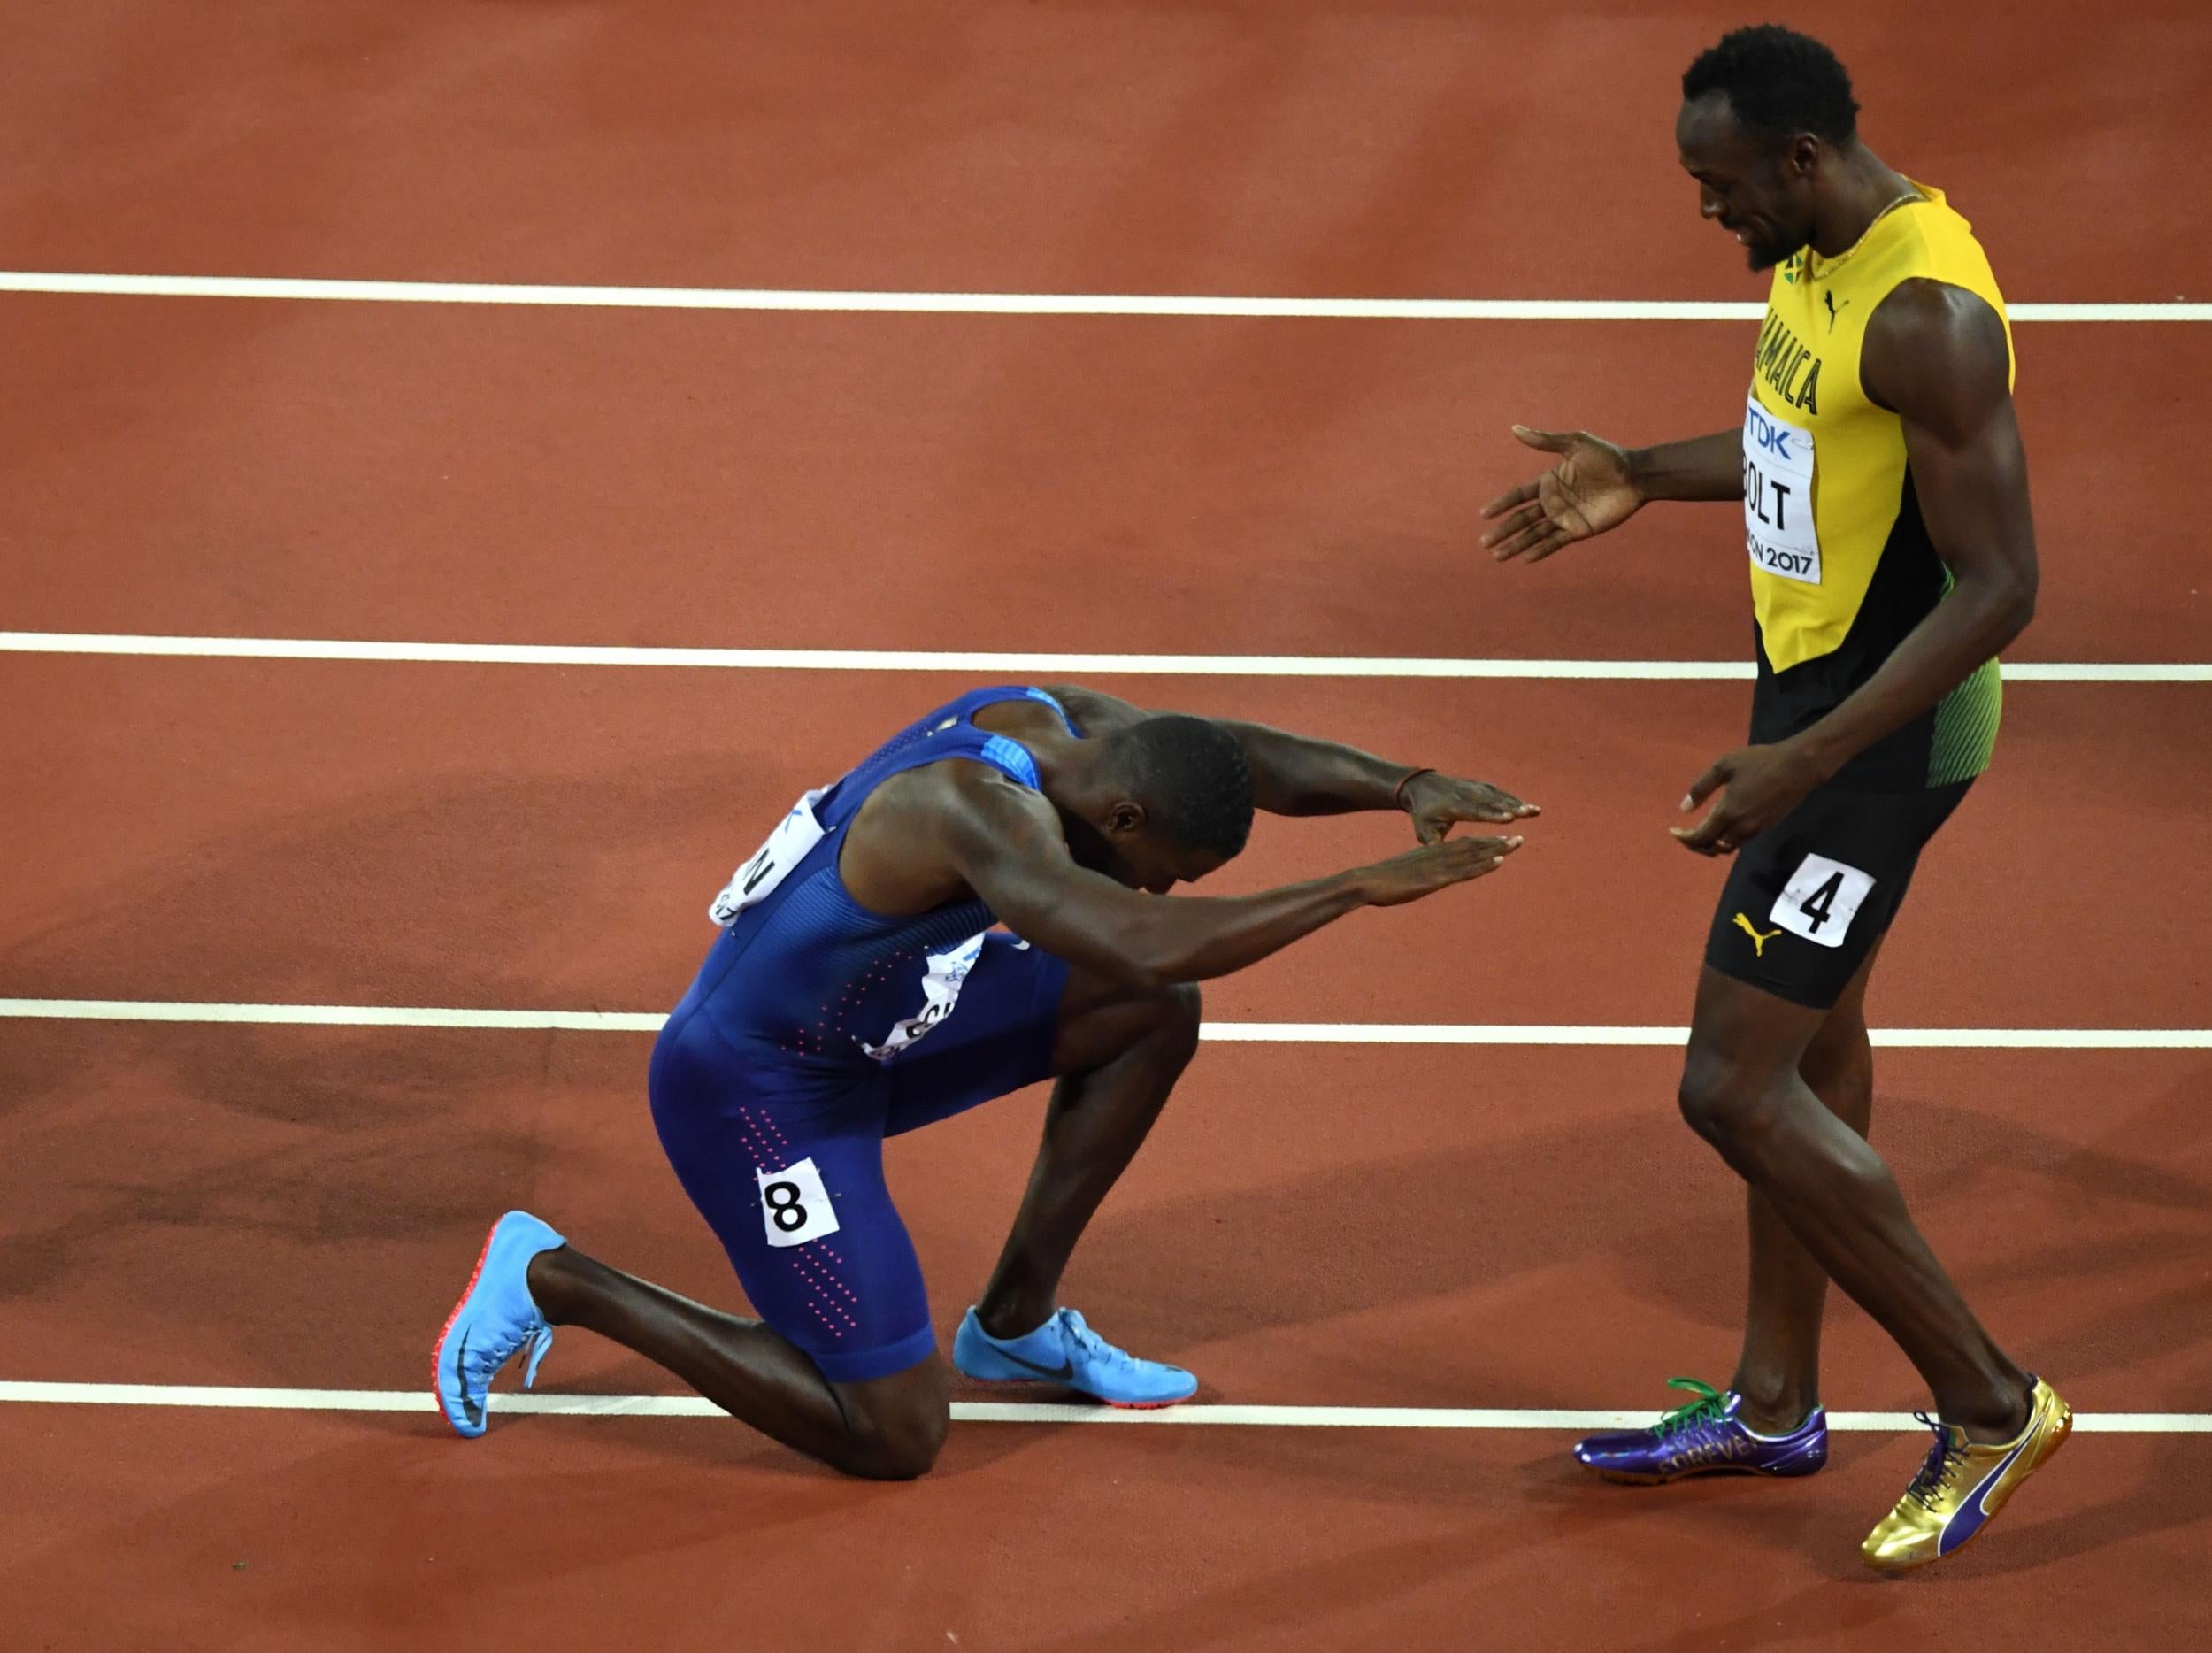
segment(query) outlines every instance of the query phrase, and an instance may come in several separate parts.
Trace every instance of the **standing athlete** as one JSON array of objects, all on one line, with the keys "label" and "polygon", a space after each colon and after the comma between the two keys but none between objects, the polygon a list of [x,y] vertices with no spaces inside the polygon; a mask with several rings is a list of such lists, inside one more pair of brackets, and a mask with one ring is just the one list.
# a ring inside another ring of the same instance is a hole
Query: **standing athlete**
[{"label": "standing athlete", "polygon": [[1515,430],[1523,442],[1561,457],[1554,470],[1486,506],[1495,557],[1532,561],[1618,526],[1650,500],[1740,501],[1745,518],[1758,654],[1749,745],[1721,758],[1693,783],[1682,808],[1718,799],[1678,840],[1698,854],[1735,856],[1709,936],[1678,1097],[1686,1119],[1749,1184],[1750,1297],[1741,1361],[1726,1392],[1677,1379],[1701,1397],[1648,1430],[1581,1442],[1579,1461],[1610,1479],[1655,1483],[1711,1471],[1806,1475],[1826,1461],[1817,1363],[1825,1282],[1832,1278],[1894,1338],[1934,1392],[1934,1446],[1923,1469],[1863,1548],[1870,1566],[1896,1571],[1929,1563],[1964,1544],[2067,1437],[2072,1415],[2054,1390],[2017,1366],[1982,1328],[1911,1221],[1891,1173],[1865,1142],[1873,1084],[1863,996],[1924,848],[1990,761],[2001,711],[1997,655],[2030,621],[2038,579],[2026,470],[2011,396],[2013,358],[2006,309],[1982,250],[1940,192],[1898,173],[1858,141],[1850,81],[1829,49],[1796,33],[1764,26],[1730,34],[1686,73],[1676,140],[1707,219],[1718,220],[1774,278],[1741,424],[1708,437],[1630,451],[1588,434]]},{"label": "standing athlete", "polygon": [[[884,1181],[883,1140],[1055,1076],[1041,1149],[995,1272],[958,1329],[952,1362],[976,1380],[1057,1382],[1116,1405],[1163,1407],[1190,1397],[1196,1378],[1109,1345],[1056,1298],[1061,1274],[1084,1227],[1139,1147],[1195,1049],[1201,1018],[1196,982],[1240,970],[1359,908],[1404,903],[1494,870],[1520,838],[1447,838],[1455,822],[1519,820],[1537,811],[1496,788],[1254,725],[1145,712],[1083,688],[1002,688],[971,692],[911,725],[833,786],[803,797],[710,907],[722,933],[657,1040],[648,1078],[653,1122],[680,1183],[721,1241],[759,1319],[741,1319],[691,1302],[585,1256],[527,1212],[501,1218],[435,1349],[433,1380],[447,1418],[462,1435],[481,1434],[491,1380],[523,1351],[530,1382],[557,1325],[583,1325],[651,1359],[756,1429],[849,1473],[902,1480],[931,1467],[949,1425],[949,1386],[914,1249]],[[1409,813],[1419,847],[1375,865],[1242,897],[1159,899],[1241,852],[1256,808],[1290,816],[1394,809]]]}]

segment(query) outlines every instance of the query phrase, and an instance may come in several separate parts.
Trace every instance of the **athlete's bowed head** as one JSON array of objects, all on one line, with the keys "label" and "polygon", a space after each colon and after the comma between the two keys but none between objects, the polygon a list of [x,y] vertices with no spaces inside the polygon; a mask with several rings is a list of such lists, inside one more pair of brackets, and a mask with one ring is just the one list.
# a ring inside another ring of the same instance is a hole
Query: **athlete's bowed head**
[{"label": "athlete's bowed head", "polygon": [[1830,190],[1857,160],[1856,103],[1844,66],[1824,43],[1778,27],[1763,26],[1732,32],[1695,60],[1684,78],[1684,101],[1675,128],[1681,165],[1700,184],[1701,213],[1737,236],[1755,272],[1773,268],[1811,244],[1828,208]]},{"label": "athlete's bowed head", "polygon": [[1079,787],[1072,811],[1063,802],[1063,819],[1076,862],[1131,888],[1164,895],[1179,883],[1196,882],[1242,852],[1248,838],[1256,808],[1249,760],[1238,739],[1218,721],[1168,713],[1148,718],[1097,738],[1092,784]]}]

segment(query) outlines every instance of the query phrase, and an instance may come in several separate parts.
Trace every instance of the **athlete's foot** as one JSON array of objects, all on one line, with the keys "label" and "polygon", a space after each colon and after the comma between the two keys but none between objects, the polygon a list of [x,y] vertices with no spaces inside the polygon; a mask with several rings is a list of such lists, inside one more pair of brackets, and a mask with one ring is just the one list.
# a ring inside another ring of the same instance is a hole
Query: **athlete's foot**
[{"label": "athlete's foot", "polygon": [[1074,1310],[1060,1309],[1038,1327],[1018,1337],[995,1338],[985,1331],[976,1309],[970,1308],[956,1336],[952,1363],[965,1377],[986,1382],[1058,1383],[1113,1406],[1141,1409],[1170,1406],[1188,1399],[1199,1388],[1195,1377],[1180,1368],[1136,1357],[1100,1338]]},{"label": "athlete's foot", "polygon": [[2046,1384],[2037,1379],[2027,1395],[2028,1421],[2013,1439],[1990,1443],[1975,1442],[1962,1427],[1918,1415],[1934,1430],[1935,1441],[1926,1461],[1891,1513],[1873,1530],[1862,1547],[1867,1565],[1886,1572],[1916,1569],[1954,1553],[1978,1534],[2025,1480],[2052,1457],[2071,1432],[2071,1408]]},{"label": "athlete's foot", "polygon": [[1793,1433],[1808,1419],[1824,1410],[1816,1399],[1769,1398],[1739,1382],[1732,1384],[1725,1393],[1735,1397],[1739,1403],[1735,1420],[1754,1434],[1775,1437]]},{"label": "athlete's foot", "polygon": [[969,1310],[967,1318],[993,1340],[1000,1342],[1017,1342],[1053,1319],[1059,1310],[1056,1300],[1048,1294],[1040,1301],[995,1301],[987,1290],[983,1299]]},{"label": "athlete's foot", "polygon": [[449,1318],[434,1352],[433,1385],[444,1415],[457,1432],[468,1438],[481,1435],[487,1426],[487,1398],[497,1372],[518,1351],[527,1348],[525,1387],[530,1387],[554,1334],[529,1290],[528,1277],[532,1258],[565,1242],[550,1226],[526,1212],[509,1211],[492,1226],[470,1281]]},{"label": "athlete's foot", "polygon": [[2035,1415],[2034,1380],[2023,1373],[2012,1381],[2001,1382],[1985,1399],[1970,1405],[1944,1405],[1938,1408],[1938,1415],[1944,1422],[1959,1426],[1972,1445],[1993,1445],[2016,1442]]},{"label": "athlete's foot", "polygon": [[1825,1465],[1828,1449],[1825,1414],[1816,1408],[1781,1430],[1755,1430],[1742,1418],[1742,1397],[1690,1379],[1675,1378],[1669,1384],[1698,1397],[1645,1429],[1594,1435],[1579,1442],[1573,1449],[1578,1461],[1606,1480],[1629,1484],[1662,1484],[1693,1476],[1720,1473],[1788,1478],[1812,1474]]}]

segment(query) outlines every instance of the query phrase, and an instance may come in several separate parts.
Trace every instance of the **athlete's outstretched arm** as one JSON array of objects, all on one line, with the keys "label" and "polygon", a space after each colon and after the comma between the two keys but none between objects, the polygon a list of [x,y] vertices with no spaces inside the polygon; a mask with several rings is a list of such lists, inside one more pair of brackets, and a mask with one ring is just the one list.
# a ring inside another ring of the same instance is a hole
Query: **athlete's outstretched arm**
[{"label": "athlete's outstretched arm", "polygon": [[1741,502],[1743,496],[1742,429],[1739,427],[1699,437],[1632,450],[1629,455],[1631,478],[1642,501]]},{"label": "athlete's outstretched arm", "polygon": [[1158,896],[1136,892],[1074,863],[1052,807],[1040,794],[991,774],[954,780],[932,820],[943,853],[969,886],[1016,934],[1040,948],[1138,990],[1207,980],[1240,970],[1361,907],[1401,904],[1494,871],[1521,840],[1468,837],[1422,847],[1370,866],[1246,896],[1214,898]]},{"label": "athlete's outstretched arm", "polygon": [[2001,320],[1979,296],[1932,281],[1915,280],[1895,288],[1870,322],[1862,358],[1862,381],[1870,396],[1901,418],[1912,481],[1931,541],[1952,573],[1954,587],[1863,685],[1816,725],[1786,742],[1746,749],[1721,760],[1694,784],[1686,807],[1726,783],[1728,793],[1696,827],[1677,833],[1694,850],[1726,849],[1778,820],[1809,791],[1870,745],[1925,712],[2020,634],[2033,617],[2038,567],[2025,458],[2010,392],[2010,358]]},{"label": "athlete's outstretched arm", "polygon": [[[1506,823],[1538,815],[1540,809],[1487,782],[1450,777],[1426,767],[1391,762],[1351,747],[1243,721],[1217,719],[1242,745],[1252,770],[1256,807],[1281,816],[1317,816],[1369,811],[1403,811],[1411,816],[1419,842],[1437,842],[1462,820]],[[1156,715],[1118,697],[1073,685],[1049,688],[1080,728],[1091,734],[1109,733]]]},{"label": "athlete's outstretched arm", "polygon": [[1652,500],[1725,501],[1742,498],[1741,429],[1638,450],[1626,450],[1587,432],[1555,433],[1515,426],[1512,432],[1525,445],[1562,457],[1552,471],[1502,494],[1484,507],[1481,515],[1494,523],[1480,538],[1497,560],[1540,561],[1567,545],[1618,527]]}]

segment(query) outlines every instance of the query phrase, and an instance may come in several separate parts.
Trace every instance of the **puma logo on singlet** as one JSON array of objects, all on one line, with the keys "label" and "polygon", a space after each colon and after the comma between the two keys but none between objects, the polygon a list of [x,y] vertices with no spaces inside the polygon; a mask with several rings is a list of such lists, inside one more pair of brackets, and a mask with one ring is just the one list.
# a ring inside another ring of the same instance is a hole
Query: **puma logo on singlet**
[{"label": "puma logo on singlet", "polygon": [[1734,924],[1754,940],[1755,957],[1763,958],[1764,942],[1779,936],[1784,932],[1779,929],[1761,934],[1744,913],[1739,911],[1734,917]]}]

